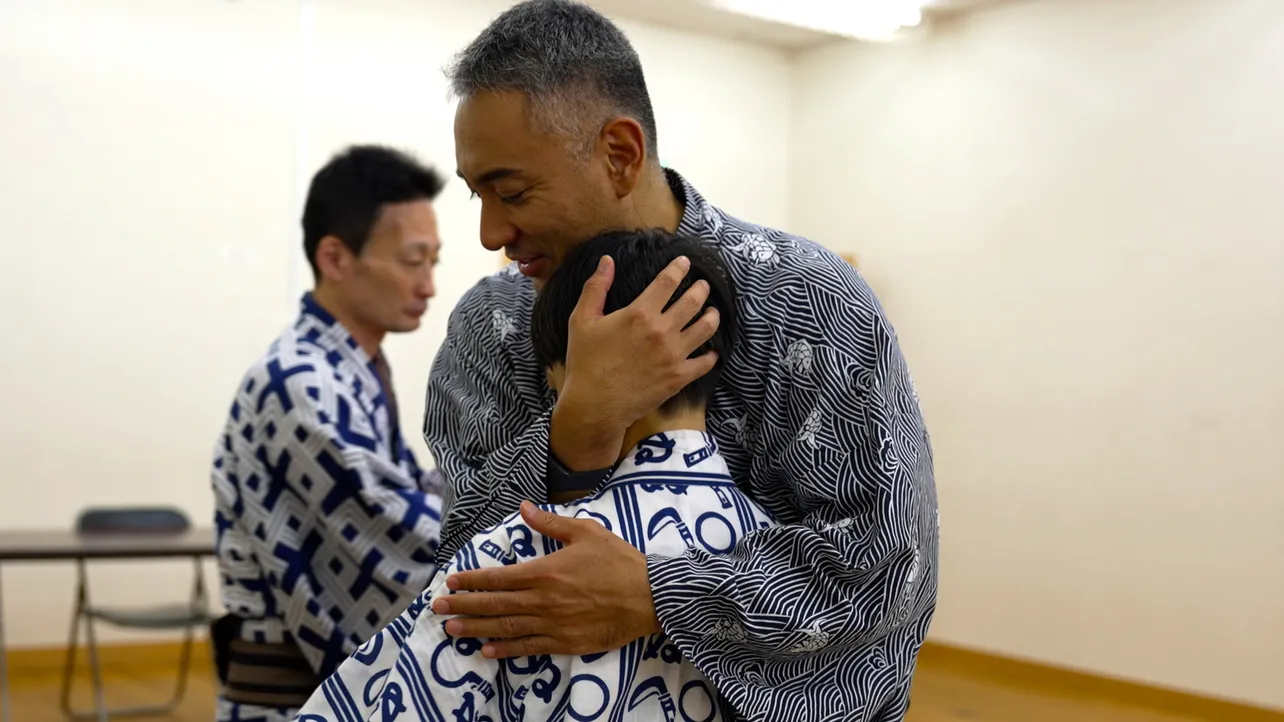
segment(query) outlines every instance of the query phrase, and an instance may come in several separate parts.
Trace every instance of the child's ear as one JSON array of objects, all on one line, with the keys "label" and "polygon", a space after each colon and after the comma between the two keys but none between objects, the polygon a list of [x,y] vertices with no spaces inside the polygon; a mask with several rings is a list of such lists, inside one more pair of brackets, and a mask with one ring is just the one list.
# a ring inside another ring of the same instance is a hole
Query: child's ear
[{"label": "child's ear", "polygon": [[561,364],[556,364],[546,369],[546,380],[549,386],[554,392],[559,393],[564,380],[564,366]]}]

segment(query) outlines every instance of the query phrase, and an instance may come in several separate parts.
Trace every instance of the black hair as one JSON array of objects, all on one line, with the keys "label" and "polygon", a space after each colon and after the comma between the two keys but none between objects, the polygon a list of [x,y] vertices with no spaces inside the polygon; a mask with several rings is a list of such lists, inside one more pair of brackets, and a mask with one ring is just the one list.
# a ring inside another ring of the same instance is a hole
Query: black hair
[{"label": "black hair", "polygon": [[408,154],[387,147],[372,145],[350,146],[333,157],[312,177],[302,219],[305,254],[316,278],[320,276],[315,256],[320,242],[325,236],[332,235],[338,238],[356,255],[361,253],[384,205],[421,200],[434,200],[445,186],[445,178],[431,167],[425,166]]},{"label": "black hair", "polygon": [[611,313],[631,304],[675,258],[684,256],[690,260],[690,271],[666,304],[666,310],[698,280],[705,280],[711,289],[703,310],[714,307],[720,315],[719,327],[711,339],[693,353],[692,358],[711,350],[718,353],[718,362],[712,371],[685,387],[660,408],[667,412],[677,408],[706,405],[712,398],[722,370],[730,358],[737,323],[735,293],[728,271],[717,249],[707,242],[654,229],[641,231],[614,231],[601,234],[577,247],[554,273],[536,299],[531,317],[531,335],[537,362],[546,369],[566,361],[570,317],[578,302],[584,285],[594,274],[602,257],[610,255],[615,264],[615,276],[606,297],[604,313]]},{"label": "black hair", "polygon": [[613,22],[585,4],[571,0],[528,0],[518,3],[494,19],[465,50],[458,54],[446,71],[454,96],[465,99],[477,92],[518,91],[526,95],[545,125],[568,136],[573,151],[580,155],[590,147],[602,125],[611,115],[632,117],[642,128],[649,157],[654,163],[658,157],[655,118],[641,63],[629,40]]}]

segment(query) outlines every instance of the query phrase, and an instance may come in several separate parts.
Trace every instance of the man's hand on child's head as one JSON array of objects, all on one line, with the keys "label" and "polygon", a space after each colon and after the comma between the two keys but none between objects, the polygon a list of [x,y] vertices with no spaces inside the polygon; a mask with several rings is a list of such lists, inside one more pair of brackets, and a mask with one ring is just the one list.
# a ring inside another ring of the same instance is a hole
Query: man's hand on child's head
[{"label": "man's hand on child's head", "polygon": [[602,313],[615,271],[613,260],[605,256],[594,275],[585,284],[579,301],[570,319],[565,372],[554,414],[551,447],[562,463],[577,471],[605,468],[615,461],[625,429],[714,368],[718,359],[713,351],[690,359],[691,355],[712,338],[719,325],[719,314],[713,307],[701,312],[711,290],[704,280],[694,283],[670,308],[665,308],[691,267],[687,258],[675,258],[633,303],[610,314]]}]

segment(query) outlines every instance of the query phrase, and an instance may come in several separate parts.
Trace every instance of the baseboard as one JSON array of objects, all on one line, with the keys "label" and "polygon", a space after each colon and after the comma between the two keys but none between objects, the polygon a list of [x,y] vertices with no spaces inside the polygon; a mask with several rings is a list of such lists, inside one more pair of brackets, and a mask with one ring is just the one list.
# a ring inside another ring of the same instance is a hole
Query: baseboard
[{"label": "baseboard", "polygon": [[1153,710],[1195,716],[1220,722],[1284,722],[1284,712],[1232,701],[1108,677],[1034,661],[1015,658],[937,642],[927,642],[922,649],[919,658],[920,667],[957,670],[970,676],[999,680],[1008,685],[1015,684],[1071,697],[1103,699]]},{"label": "baseboard", "polygon": [[[180,640],[154,643],[112,643],[99,645],[99,661],[105,674],[128,674],[132,676],[143,676],[172,674],[180,659],[181,647]],[[67,647],[20,648],[8,650],[8,663],[10,675],[16,678],[37,678],[54,677],[62,674],[67,652]],[[208,670],[213,666],[207,640],[201,639],[193,643],[191,662],[193,670]],[[83,645],[77,653],[77,667],[82,675],[88,668],[88,659]]]}]

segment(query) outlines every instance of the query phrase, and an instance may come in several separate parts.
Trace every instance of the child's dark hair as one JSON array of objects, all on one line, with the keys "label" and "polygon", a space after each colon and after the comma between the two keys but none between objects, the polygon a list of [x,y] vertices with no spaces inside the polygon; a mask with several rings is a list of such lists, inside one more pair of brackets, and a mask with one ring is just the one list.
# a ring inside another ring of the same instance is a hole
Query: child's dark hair
[{"label": "child's dark hair", "polygon": [[557,270],[538,296],[532,312],[531,333],[536,359],[542,369],[565,363],[571,314],[578,303],[584,284],[592,277],[602,257],[609,255],[615,262],[615,275],[605,301],[604,313],[609,314],[631,304],[675,258],[684,256],[690,260],[690,270],[666,305],[666,309],[684,294],[696,280],[705,280],[711,289],[703,309],[716,308],[720,316],[719,326],[712,338],[693,353],[692,358],[711,350],[718,353],[718,362],[712,371],[685,387],[660,408],[667,412],[680,407],[703,406],[712,398],[721,372],[730,358],[736,326],[734,289],[726,268],[716,248],[705,242],[654,229],[641,231],[616,231],[604,233],[578,246]]}]

